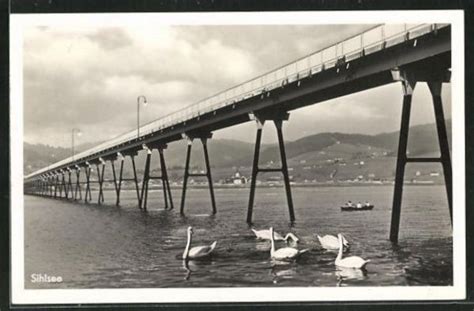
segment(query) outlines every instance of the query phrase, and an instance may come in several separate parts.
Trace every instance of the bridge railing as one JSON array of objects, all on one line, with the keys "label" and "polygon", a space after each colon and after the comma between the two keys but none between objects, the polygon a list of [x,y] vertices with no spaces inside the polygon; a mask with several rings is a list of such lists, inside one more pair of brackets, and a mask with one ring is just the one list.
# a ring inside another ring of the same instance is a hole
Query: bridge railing
[{"label": "bridge railing", "polygon": [[[198,116],[235,103],[248,98],[271,91],[287,84],[320,72],[326,69],[334,67],[341,60],[347,62],[391,46],[399,44],[406,40],[415,38],[449,25],[445,24],[385,24],[377,26],[357,35],[313,53],[283,66],[207,98],[140,127],[140,136],[144,136],[194,118]],[[76,154],[74,158],[76,161],[102,151],[130,141],[137,138],[137,130],[133,130],[83,152]],[[74,162],[71,156],[50,166],[34,173],[26,177],[34,176]]]}]

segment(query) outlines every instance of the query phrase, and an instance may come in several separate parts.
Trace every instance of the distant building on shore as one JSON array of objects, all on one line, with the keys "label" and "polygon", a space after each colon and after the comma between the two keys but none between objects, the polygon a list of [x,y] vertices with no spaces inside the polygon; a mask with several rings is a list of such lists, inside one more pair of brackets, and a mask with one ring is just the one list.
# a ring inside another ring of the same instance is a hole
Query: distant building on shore
[{"label": "distant building on shore", "polygon": [[225,183],[228,184],[233,184],[237,185],[246,184],[248,181],[248,179],[244,176],[241,175],[239,171],[237,171],[230,177],[225,179]]}]

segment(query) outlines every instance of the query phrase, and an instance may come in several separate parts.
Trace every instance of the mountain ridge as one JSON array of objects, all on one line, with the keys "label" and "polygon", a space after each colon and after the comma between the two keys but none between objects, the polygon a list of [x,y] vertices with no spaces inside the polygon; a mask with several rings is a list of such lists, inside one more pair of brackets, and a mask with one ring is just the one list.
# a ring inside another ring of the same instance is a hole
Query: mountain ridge
[{"label": "mountain ridge", "polygon": [[[336,132],[329,132],[313,134],[291,141],[284,142],[289,165],[321,165],[317,163],[331,160],[344,159],[346,162],[369,157],[390,157],[395,155],[398,143],[399,131],[394,131],[373,135],[344,133]],[[234,171],[244,167],[250,167],[253,161],[254,143],[230,139],[211,139],[208,144],[209,154],[212,167]],[[69,156],[72,150],[68,148],[54,147],[41,144],[31,144],[24,142],[24,153],[25,175]],[[419,156],[438,152],[438,141],[435,123],[427,123],[410,127],[408,149],[411,156]],[[186,145],[186,141],[179,141],[168,145],[165,155],[168,169],[173,170],[182,170],[184,165]],[[280,162],[278,144],[266,144],[262,145],[259,162],[261,166],[268,165],[275,165]],[[204,161],[202,147],[198,140],[194,142],[192,151],[191,160],[191,168],[200,170],[204,169]],[[137,159],[138,172],[144,167],[144,155],[139,155]],[[81,144],[75,148],[80,152],[97,143]],[[451,138],[451,120],[447,120],[448,137]]]}]

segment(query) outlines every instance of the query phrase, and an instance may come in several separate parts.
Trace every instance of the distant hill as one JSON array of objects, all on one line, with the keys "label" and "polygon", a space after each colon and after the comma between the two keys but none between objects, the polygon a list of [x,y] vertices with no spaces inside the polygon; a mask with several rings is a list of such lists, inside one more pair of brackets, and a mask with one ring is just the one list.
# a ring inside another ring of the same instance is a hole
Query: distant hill
[{"label": "distant hill", "polygon": [[[72,152],[71,148],[56,147],[48,145],[40,144],[31,144],[27,142],[24,142],[24,165],[25,175],[45,167],[59,161],[71,156]],[[75,148],[77,153],[88,149],[100,143],[99,141],[94,143],[88,143],[80,144]]]},{"label": "distant hill", "polygon": [[[433,122],[430,124],[426,124],[414,126],[410,128],[409,133],[408,150],[411,155],[418,156],[438,150],[438,140],[436,126]],[[375,144],[378,146],[382,146],[395,152],[398,144],[399,131],[395,132],[380,134],[375,136],[378,142]],[[450,119],[446,121],[448,140],[451,147],[451,121]]]},{"label": "distant hill", "polygon": [[[351,134],[339,133],[321,133],[304,137],[295,141],[285,143],[286,149],[287,159],[296,158],[303,154],[309,153],[320,152],[334,145],[347,146],[347,153],[357,153],[357,150],[353,150],[355,146],[364,146],[387,151],[389,155],[396,155],[399,137],[399,131],[395,132],[385,133],[374,135]],[[424,124],[414,126],[410,128],[408,146],[409,153],[413,156],[418,156],[438,150],[438,139],[435,124]],[[279,162],[280,158],[277,144],[264,149],[260,157],[262,163],[271,162]],[[448,140],[451,141],[451,121],[447,120]],[[341,152],[345,151],[342,148]]]},{"label": "distant hill", "polygon": [[[370,135],[339,133],[321,133],[304,137],[294,141],[285,142],[288,165],[294,167],[294,177],[304,179],[326,179],[334,175],[350,178],[354,175],[392,176],[394,168],[394,161],[397,150],[399,131],[374,135]],[[211,164],[215,169],[213,175],[217,174],[215,181],[227,176],[238,169],[246,175],[250,174],[250,168],[253,160],[254,144],[230,139],[212,139],[208,142]],[[35,145],[24,142],[24,155],[25,173],[27,174],[70,156],[71,150],[67,148],[54,147],[39,144]],[[438,142],[435,124],[416,125],[410,128],[408,148],[411,156],[433,155],[438,153]],[[169,145],[165,153],[167,166],[174,178],[181,178],[185,160],[186,141],[179,141]],[[260,157],[260,165],[277,165],[280,161],[278,144],[262,145]],[[204,163],[202,147],[199,141],[194,141],[191,161],[192,170],[204,170]],[[137,168],[139,172],[143,171],[145,155],[141,153],[137,160]],[[78,146],[78,152],[98,143],[91,143]],[[448,137],[451,138],[451,121],[447,120]],[[159,167],[158,161],[154,161],[153,168]],[[125,174],[131,174],[128,165]],[[358,165],[362,161],[364,165]]]}]

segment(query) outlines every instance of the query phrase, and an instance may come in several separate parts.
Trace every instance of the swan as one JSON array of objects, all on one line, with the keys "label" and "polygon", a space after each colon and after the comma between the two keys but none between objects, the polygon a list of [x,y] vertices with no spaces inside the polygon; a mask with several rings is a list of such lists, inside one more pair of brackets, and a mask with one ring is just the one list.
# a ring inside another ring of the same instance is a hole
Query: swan
[{"label": "swan", "polygon": [[[326,235],[322,237],[318,235],[317,236],[317,237],[322,247],[327,250],[338,250],[339,248],[339,244],[338,237],[331,235]],[[350,247],[349,242],[344,238],[346,237],[342,236],[343,241],[344,251],[347,251]]]},{"label": "swan", "polygon": [[300,255],[308,251],[308,249],[301,250],[301,251],[295,248],[290,247],[286,247],[275,250],[275,244],[273,227],[272,226],[269,230],[270,234],[271,246],[271,252],[270,250],[271,258],[273,259],[285,261],[295,259]]},{"label": "swan", "polygon": [[344,258],[342,258],[343,248],[343,236],[339,232],[338,237],[339,247],[339,251],[335,261],[335,265],[339,267],[346,268],[348,268],[363,269],[370,260],[365,260],[360,257],[356,256],[352,256]]},{"label": "swan", "polygon": [[[288,239],[290,239],[294,241],[294,242],[298,242],[300,240],[297,236],[290,232],[284,237],[278,233],[274,231],[274,240],[277,241],[284,241],[288,242]],[[252,228],[251,230],[253,231],[257,238],[257,239],[266,240],[271,240],[271,235],[270,230],[265,230],[267,229],[261,230],[256,230]]]},{"label": "swan", "polygon": [[210,246],[198,246],[191,248],[190,249],[192,239],[193,229],[190,225],[187,230],[187,243],[184,251],[182,257],[184,260],[193,259],[198,259],[210,256],[212,252],[215,248],[218,241],[214,241]]}]

